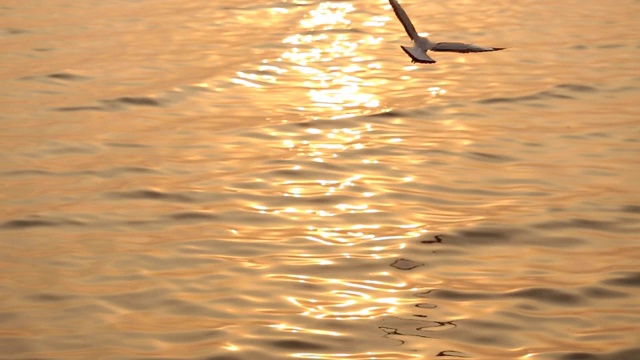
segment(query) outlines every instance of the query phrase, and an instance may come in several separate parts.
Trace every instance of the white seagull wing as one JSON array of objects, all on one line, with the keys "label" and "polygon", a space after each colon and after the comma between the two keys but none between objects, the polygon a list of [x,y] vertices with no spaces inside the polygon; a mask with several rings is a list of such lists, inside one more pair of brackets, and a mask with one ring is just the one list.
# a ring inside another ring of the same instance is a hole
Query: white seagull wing
[{"label": "white seagull wing", "polygon": [[503,48],[485,47],[479,46],[472,44],[468,44],[456,42],[440,42],[430,49],[431,51],[448,52],[468,53],[473,52],[480,52],[497,51],[505,49]]},{"label": "white seagull wing", "polygon": [[406,32],[411,39],[415,42],[419,37],[419,36],[414,26],[406,13],[400,5],[396,0],[389,0],[394,12],[399,20],[402,24]]},{"label": "white seagull wing", "polygon": [[405,53],[411,58],[414,63],[423,63],[432,64],[437,62],[431,58],[427,55],[425,50],[417,46],[409,47],[401,46]]}]

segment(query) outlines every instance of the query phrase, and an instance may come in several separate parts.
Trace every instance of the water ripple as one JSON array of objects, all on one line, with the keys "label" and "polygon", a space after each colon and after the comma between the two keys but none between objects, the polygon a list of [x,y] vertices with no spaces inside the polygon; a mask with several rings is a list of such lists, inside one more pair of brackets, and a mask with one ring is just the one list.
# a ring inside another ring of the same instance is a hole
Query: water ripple
[{"label": "water ripple", "polygon": [[[595,0],[488,2],[430,2],[423,7],[406,4],[414,23],[431,37],[490,44],[497,41],[510,49],[496,54],[444,54],[433,67],[413,64],[398,47],[409,41],[387,2],[306,0],[228,3],[194,0],[88,2],[61,0],[40,7],[18,2],[2,7],[2,105],[0,248],[0,348],[4,358],[29,359],[434,359],[438,358],[511,359],[633,359],[638,358],[638,257],[638,108],[637,41],[631,34],[638,5],[630,0],[609,7]],[[525,38],[528,51],[516,48]]]}]

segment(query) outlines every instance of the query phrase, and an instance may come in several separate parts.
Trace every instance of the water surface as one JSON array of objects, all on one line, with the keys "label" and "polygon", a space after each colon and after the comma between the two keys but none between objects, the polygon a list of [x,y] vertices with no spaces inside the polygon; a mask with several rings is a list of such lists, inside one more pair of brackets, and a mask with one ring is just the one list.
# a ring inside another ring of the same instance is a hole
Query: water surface
[{"label": "water surface", "polygon": [[485,54],[434,54],[437,64],[415,66],[398,47],[410,43],[386,1],[174,1],[92,1],[44,0],[0,5],[0,95],[2,132],[0,144],[0,299],[0,354],[11,359],[548,359],[635,359],[640,357],[640,280],[638,234],[640,230],[640,89],[638,1],[626,0],[610,6],[601,1],[402,1],[417,28],[436,41],[461,41],[509,49]]}]

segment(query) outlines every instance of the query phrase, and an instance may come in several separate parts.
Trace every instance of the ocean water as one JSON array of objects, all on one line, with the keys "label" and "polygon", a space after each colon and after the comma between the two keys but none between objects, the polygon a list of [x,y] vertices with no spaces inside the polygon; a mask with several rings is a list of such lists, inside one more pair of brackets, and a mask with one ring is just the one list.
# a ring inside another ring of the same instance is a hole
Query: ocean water
[{"label": "ocean water", "polygon": [[435,41],[460,41],[509,49],[485,54],[434,53],[435,65],[414,65],[398,46],[411,43],[386,0],[324,1],[319,0],[217,1],[192,0],[2,1],[0,15],[0,359],[478,359],[631,360],[640,358],[640,32],[637,22],[640,4],[637,0],[485,1],[401,1],[417,28]]}]

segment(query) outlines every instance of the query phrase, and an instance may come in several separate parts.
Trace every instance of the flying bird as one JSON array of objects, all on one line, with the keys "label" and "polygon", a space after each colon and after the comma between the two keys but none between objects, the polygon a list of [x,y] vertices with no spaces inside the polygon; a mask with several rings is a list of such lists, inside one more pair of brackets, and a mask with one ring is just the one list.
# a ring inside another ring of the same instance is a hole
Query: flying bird
[{"label": "flying bird", "polygon": [[426,37],[419,36],[407,14],[396,0],[389,0],[394,12],[405,29],[406,32],[413,42],[413,47],[409,47],[401,46],[404,52],[412,59],[412,63],[425,63],[432,64],[437,62],[427,55],[427,51],[444,52],[455,52],[462,53],[479,52],[498,51],[506,48],[485,47],[457,42],[440,42],[436,43],[432,42]]}]

